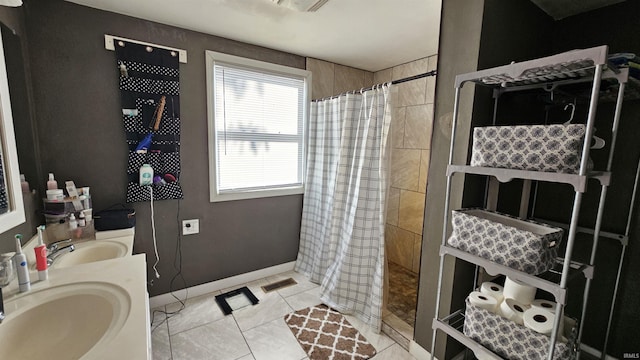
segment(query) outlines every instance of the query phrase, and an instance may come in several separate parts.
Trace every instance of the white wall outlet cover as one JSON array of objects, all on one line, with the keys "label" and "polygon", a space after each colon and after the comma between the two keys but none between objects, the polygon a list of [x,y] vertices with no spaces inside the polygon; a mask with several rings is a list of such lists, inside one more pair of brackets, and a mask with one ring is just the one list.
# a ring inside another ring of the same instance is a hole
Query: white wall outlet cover
[{"label": "white wall outlet cover", "polygon": [[195,234],[199,233],[199,220],[197,219],[193,219],[189,220],[183,220],[182,225],[182,231],[183,235],[188,235]]}]

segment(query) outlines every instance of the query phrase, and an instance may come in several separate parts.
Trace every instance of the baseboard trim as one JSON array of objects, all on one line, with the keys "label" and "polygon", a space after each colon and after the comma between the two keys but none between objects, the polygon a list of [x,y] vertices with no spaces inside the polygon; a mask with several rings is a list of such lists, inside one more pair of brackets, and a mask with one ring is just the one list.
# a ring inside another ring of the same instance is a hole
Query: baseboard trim
[{"label": "baseboard trim", "polygon": [[[423,348],[423,347],[413,340],[411,340],[409,346],[409,353],[413,356],[418,360],[431,360],[431,356],[430,352]],[[437,360],[435,357],[433,358]]]},{"label": "baseboard trim", "polygon": [[[581,342],[580,346],[580,350],[581,350],[588,354],[596,357],[599,358],[602,356],[602,351],[599,350],[589,346]],[[605,360],[617,360],[619,359],[609,355],[605,355]]]},{"label": "baseboard trim", "polygon": [[[191,287],[188,288],[189,297],[193,297],[236,286],[270,276],[293,270],[294,269],[295,261],[290,262],[246,273]],[[150,309],[176,302],[175,296],[183,300],[187,293],[186,288],[172,292],[155,296],[149,299]]]}]

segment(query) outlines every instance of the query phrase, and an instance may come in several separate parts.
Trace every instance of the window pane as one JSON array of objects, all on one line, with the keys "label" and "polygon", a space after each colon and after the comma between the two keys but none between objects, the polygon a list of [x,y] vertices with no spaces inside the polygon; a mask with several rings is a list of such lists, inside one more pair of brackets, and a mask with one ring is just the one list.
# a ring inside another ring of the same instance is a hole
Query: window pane
[{"label": "window pane", "polygon": [[219,191],[243,188],[260,188],[278,186],[292,186],[301,184],[301,173],[299,157],[301,153],[300,144],[288,142],[240,141],[220,141],[218,157],[219,163]]},{"label": "window pane", "polygon": [[288,78],[282,76],[237,69],[216,64],[215,69],[216,97],[216,118],[225,120],[216,124],[217,131],[239,131],[248,133],[301,134],[302,130],[302,119],[304,107],[304,79]]},{"label": "window pane", "polygon": [[237,61],[225,55],[211,65],[213,70],[214,110],[213,128],[215,139],[215,156],[216,194],[228,194],[251,191],[302,187],[304,171],[304,127],[308,84],[306,83],[308,74],[295,69],[291,70],[271,65],[265,65],[244,59]]}]

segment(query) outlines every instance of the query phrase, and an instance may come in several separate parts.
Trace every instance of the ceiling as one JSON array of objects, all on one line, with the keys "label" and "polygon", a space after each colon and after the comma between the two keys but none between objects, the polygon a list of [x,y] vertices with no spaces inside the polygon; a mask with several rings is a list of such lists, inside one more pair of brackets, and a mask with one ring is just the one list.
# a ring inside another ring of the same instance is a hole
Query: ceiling
[{"label": "ceiling", "polygon": [[559,20],[571,16],[610,5],[621,2],[626,0],[530,0],[539,7],[555,20]]},{"label": "ceiling", "polygon": [[300,12],[276,5],[272,0],[161,0],[147,1],[115,0],[66,0],[74,3],[201,32],[305,56],[312,57],[370,71],[376,71],[438,53],[439,32],[441,0],[330,0],[316,12]]}]

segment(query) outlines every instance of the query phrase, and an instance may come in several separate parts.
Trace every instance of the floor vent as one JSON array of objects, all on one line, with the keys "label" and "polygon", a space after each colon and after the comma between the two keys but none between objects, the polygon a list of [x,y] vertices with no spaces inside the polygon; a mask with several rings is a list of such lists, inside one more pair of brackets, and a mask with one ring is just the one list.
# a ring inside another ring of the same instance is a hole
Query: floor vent
[{"label": "floor vent", "polygon": [[293,278],[289,278],[284,280],[283,280],[260,287],[262,288],[262,289],[265,293],[280,289],[289,286],[298,284],[297,283]]}]

